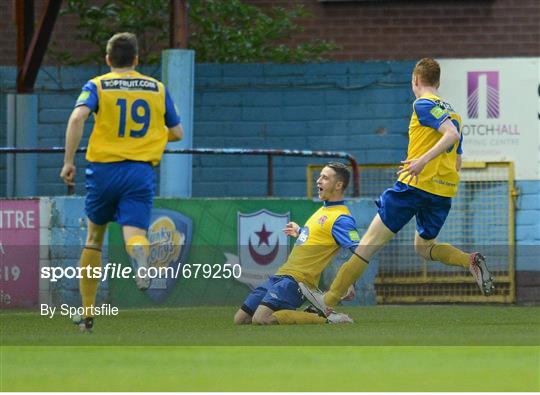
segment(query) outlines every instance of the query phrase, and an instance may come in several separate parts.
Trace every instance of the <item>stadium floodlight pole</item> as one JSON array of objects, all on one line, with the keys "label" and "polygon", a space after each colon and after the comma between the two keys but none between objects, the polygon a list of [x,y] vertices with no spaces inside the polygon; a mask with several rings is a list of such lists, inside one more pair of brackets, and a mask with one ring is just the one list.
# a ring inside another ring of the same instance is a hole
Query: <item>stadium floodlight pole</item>
[{"label": "stadium floodlight pole", "polygon": [[[359,197],[359,178],[358,163],[354,156],[346,152],[340,151],[320,151],[304,150],[282,149],[260,149],[238,148],[190,148],[188,149],[166,149],[164,152],[168,154],[187,154],[210,155],[266,155],[268,159],[269,170],[268,175],[268,180],[273,182],[273,175],[271,168],[273,162],[271,157],[276,156],[306,157],[335,158],[346,160],[349,162],[352,168],[353,186],[353,197]],[[42,153],[62,153],[66,150],[62,147],[25,148],[7,147],[0,147],[0,154]],[[77,153],[82,153],[86,152],[86,147],[77,148]],[[269,186],[268,192],[273,192],[273,188]]]}]

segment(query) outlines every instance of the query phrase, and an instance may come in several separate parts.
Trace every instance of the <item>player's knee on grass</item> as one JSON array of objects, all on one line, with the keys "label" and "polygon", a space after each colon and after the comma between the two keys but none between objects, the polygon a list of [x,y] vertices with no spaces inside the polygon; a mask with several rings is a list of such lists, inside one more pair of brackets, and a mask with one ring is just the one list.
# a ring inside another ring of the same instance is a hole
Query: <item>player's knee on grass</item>
[{"label": "player's knee on grass", "polygon": [[241,309],[239,309],[236,313],[234,317],[234,324],[238,325],[242,325],[251,324],[252,320],[252,317],[247,313]]},{"label": "player's knee on grass", "polygon": [[255,312],[253,316],[252,321],[253,324],[262,325],[266,325],[277,324],[277,320],[273,314],[274,311],[270,308],[266,306],[262,305],[260,305]]}]

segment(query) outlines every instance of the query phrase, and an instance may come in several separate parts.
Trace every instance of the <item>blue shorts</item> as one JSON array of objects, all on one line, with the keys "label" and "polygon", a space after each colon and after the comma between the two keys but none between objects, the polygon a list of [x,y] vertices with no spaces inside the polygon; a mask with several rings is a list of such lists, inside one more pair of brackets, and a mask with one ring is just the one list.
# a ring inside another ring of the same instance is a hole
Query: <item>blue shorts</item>
[{"label": "blue shorts", "polygon": [[252,316],[259,305],[263,305],[268,307],[275,311],[285,309],[290,310],[294,310],[302,305],[304,298],[297,282],[293,277],[284,275],[274,275],[255,289],[248,296],[241,307],[243,311]]},{"label": "blue shorts", "polygon": [[416,216],[417,231],[422,238],[428,240],[436,238],[445,222],[451,207],[451,197],[446,197],[438,196],[408,185],[398,181],[393,187],[385,190],[376,203],[379,208],[378,212],[383,222],[392,232],[397,233],[410,221],[413,216]]},{"label": "blue shorts", "polygon": [[156,175],[151,164],[143,162],[125,161],[109,163],[98,163],[94,162],[88,163],[86,170],[86,184],[87,194],[85,204],[86,215],[95,224],[101,225],[114,221],[122,225],[128,225],[143,229],[148,229],[155,190]]}]

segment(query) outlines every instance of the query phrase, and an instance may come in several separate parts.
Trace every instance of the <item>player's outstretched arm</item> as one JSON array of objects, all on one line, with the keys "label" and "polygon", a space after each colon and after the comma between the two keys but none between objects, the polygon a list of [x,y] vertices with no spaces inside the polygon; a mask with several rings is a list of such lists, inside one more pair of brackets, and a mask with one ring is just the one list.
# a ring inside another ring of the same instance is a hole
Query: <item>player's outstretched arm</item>
[{"label": "player's outstretched arm", "polygon": [[182,127],[180,123],[177,125],[168,129],[168,142],[173,142],[182,140],[184,135],[184,132]]},{"label": "player's outstretched arm", "polygon": [[412,181],[418,181],[418,176],[426,165],[429,162],[444,152],[453,145],[459,142],[460,136],[455,126],[451,120],[448,119],[442,123],[438,130],[443,136],[432,148],[419,158],[402,161],[398,171],[396,175],[401,175],[403,172],[408,178],[408,184]]},{"label": "player's outstretched arm", "polygon": [[60,174],[60,176],[67,185],[74,185],[74,179],[76,172],[74,161],[76,151],[79,146],[84,129],[84,124],[86,120],[91,112],[90,108],[82,104],[74,109],[69,119],[66,131],[65,153],[64,160],[64,164]]}]

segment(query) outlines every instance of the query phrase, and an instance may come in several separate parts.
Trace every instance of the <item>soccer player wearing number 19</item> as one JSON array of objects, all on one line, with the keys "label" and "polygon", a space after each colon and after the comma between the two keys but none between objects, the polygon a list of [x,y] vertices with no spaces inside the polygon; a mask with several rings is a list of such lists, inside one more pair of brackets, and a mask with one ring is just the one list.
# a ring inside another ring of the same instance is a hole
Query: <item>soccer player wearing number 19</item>
[{"label": "soccer player wearing number 19", "polygon": [[[114,221],[122,225],[127,253],[141,266],[148,266],[149,243],[146,237],[155,190],[155,175],[153,167],[160,163],[167,141],[179,141],[183,136],[180,118],[170,97],[163,84],[155,79],[136,72],[135,68],[138,63],[138,44],[135,35],[128,33],[117,33],[108,41],[106,51],[106,62],[111,72],[94,78],[85,84],[67,124],[64,163],[60,176],[67,185],[74,185],[75,172],[74,157],[81,140],[86,119],[93,113],[95,122],[89,141],[87,153],[85,212],[88,218],[88,229],[86,243],[80,259],[81,268],[101,266],[101,250],[104,236],[108,222]],[[89,312],[95,301],[99,279],[84,277],[79,281],[83,307]],[[82,331],[91,331],[94,317],[86,313],[80,325]],[[139,289],[143,290],[149,287],[149,279],[138,277],[136,281]]]}]

